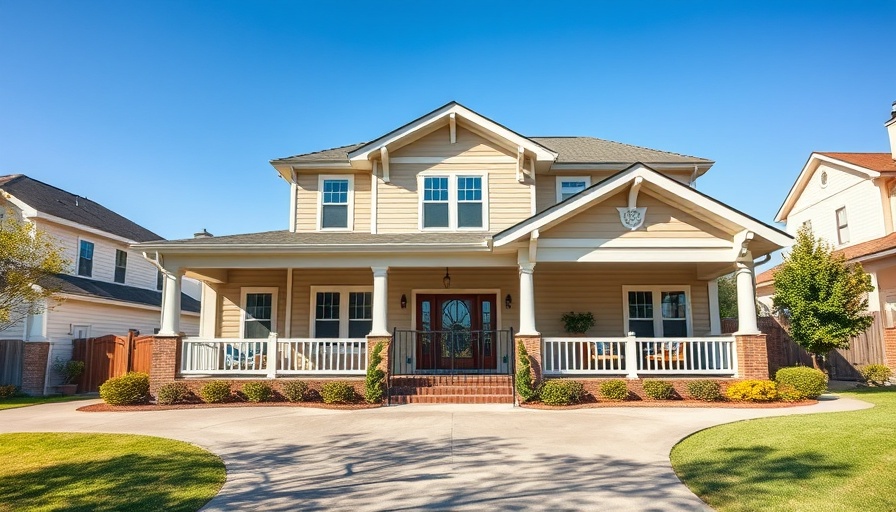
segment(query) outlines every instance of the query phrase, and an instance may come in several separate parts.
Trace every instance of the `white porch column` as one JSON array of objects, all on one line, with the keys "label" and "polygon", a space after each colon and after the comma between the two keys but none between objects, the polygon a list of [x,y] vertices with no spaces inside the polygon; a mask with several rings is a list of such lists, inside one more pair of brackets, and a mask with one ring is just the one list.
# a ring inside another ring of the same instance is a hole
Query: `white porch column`
[{"label": "white porch column", "polygon": [[755,290],[753,272],[753,265],[751,257],[748,252],[749,259],[741,260],[736,262],[737,268],[735,272],[739,323],[738,330],[735,334],[760,334],[757,323],[756,315],[755,296]]},{"label": "white porch column", "polygon": [[387,328],[387,321],[388,309],[387,305],[388,297],[387,277],[388,271],[388,267],[372,267],[374,284],[373,288],[372,329],[369,336],[389,336],[390,334]]},{"label": "white porch column", "polygon": [[520,317],[519,321],[520,323],[518,335],[541,335],[536,329],[535,320],[534,279],[533,278],[535,263],[529,262],[520,262],[519,266],[520,288]]},{"label": "white porch column", "polygon": [[218,313],[217,300],[218,296],[217,285],[213,285],[205,282],[201,282],[201,298],[199,338],[215,338]]},{"label": "white porch column", "polygon": [[161,327],[158,334],[161,336],[177,336],[180,331],[181,293],[181,277],[182,271],[178,268],[168,268],[163,271],[163,281]]},{"label": "white porch column", "polygon": [[712,336],[716,336],[721,334],[721,325],[719,301],[718,290],[718,278],[710,280],[707,284],[708,290],[709,310],[710,330],[709,334]]}]

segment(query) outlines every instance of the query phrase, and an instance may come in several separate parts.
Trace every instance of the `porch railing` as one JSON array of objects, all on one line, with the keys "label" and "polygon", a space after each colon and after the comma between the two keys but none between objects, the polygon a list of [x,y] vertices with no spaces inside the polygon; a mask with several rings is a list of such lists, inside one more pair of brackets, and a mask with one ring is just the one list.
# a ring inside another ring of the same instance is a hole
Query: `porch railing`
[{"label": "porch railing", "polygon": [[185,376],[206,375],[243,375],[248,376],[265,375],[272,378],[281,375],[315,374],[362,375],[366,372],[367,360],[367,339],[321,339],[279,338],[273,333],[268,339],[251,340],[228,338],[207,339],[185,338],[182,343],[180,373]]},{"label": "porch railing", "polygon": [[643,375],[732,375],[736,373],[737,363],[734,337],[674,338],[638,338],[632,336],[615,338],[545,338],[543,342],[543,370],[545,375],[623,375],[633,378]]},{"label": "porch railing", "polygon": [[436,331],[402,330],[396,329],[393,334],[393,341],[390,347],[391,375],[440,374],[510,374],[513,369],[513,336],[511,330],[446,330]]}]

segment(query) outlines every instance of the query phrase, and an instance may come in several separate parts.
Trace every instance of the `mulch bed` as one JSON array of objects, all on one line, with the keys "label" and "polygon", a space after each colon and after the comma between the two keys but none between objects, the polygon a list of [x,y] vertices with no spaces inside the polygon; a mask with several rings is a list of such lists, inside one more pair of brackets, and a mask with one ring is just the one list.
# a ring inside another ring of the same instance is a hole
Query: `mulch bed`
[{"label": "mulch bed", "polygon": [[761,408],[785,408],[818,404],[818,400],[805,400],[797,402],[729,402],[722,401],[716,402],[709,402],[694,400],[627,400],[619,402],[608,401],[590,402],[566,406],[557,406],[547,405],[540,402],[524,403],[519,405],[524,408],[547,410],[583,409],[592,408],[630,407],[645,408],[661,408],[665,407],[680,408],[746,408],[750,409]]},{"label": "mulch bed", "polygon": [[369,404],[365,403],[353,404],[327,404],[320,402],[265,402],[261,403],[241,402],[216,403],[215,404],[201,403],[191,403],[167,405],[148,404],[124,406],[115,406],[102,403],[85,406],[77,409],[77,411],[88,412],[119,412],[152,411],[195,409],[250,407],[300,407],[326,409],[347,410],[369,409],[382,407],[382,404]]}]

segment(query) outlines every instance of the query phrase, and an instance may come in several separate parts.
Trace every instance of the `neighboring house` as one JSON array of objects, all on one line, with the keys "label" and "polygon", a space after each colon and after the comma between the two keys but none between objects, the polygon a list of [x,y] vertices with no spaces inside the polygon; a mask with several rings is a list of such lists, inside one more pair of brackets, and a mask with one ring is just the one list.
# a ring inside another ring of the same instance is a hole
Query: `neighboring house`
[{"label": "neighboring house", "polygon": [[[160,270],[129,246],[135,243],[162,240],[160,236],[125,218],[95,202],[20,174],[0,176],[0,215],[12,215],[20,221],[30,223],[52,236],[58,242],[65,258],[71,262],[70,273],[57,275],[47,283],[60,289],[59,301],[49,303],[46,312],[30,317],[9,329],[0,332],[0,339],[25,341],[27,350],[40,350],[43,355],[37,359],[53,361],[56,357],[70,358],[73,339],[115,334],[126,334],[130,329],[149,335],[159,330],[160,322],[162,278]],[[180,330],[188,334],[198,334],[199,301],[186,295],[182,299],[182,312],[178,315]],[[49,386],[55,382],[55,375],[47,375],[44,367],[42,374]],[[44,392],[32,386],[25,386],[29,392]]]},{"label": "neighboring house", "polygon": [[[289,230],[137,244],[134,249],[155,255],[167,271],[163,310],[175,312],[181,275],[204,282],[200,338],[163,338],[181,331],[174,315],[166,314],[156,341],[157,361],[171,361],[181,354],[176,366],[152,376],[153,388],[178,377],[361,375],[374,343],[389,342],[388,367],[394,393],[401,392],[400,377],[448,374],[490,374],[495,378],[469,382],[507,382],[515,359],[512,340],[527,344],[537,376],[640,376],[661,375],[766,376],[764,340],[755,325],[752,260],[790,244],[790,236],[696,191],[693,183],[714,164],[710,160],[587,137],[525,137],[453,101],[370,142],[272,160],[271,164],[290,186]],[[742,311],[740,336],[721,337],[716,278],[736,270]],[[582,338],[565,333],[560,317],[568,311],[593,312],[597,324]],[[430,386],[437,381],[420,378],[415,385]]]},{"label": "neighboring house", "polygon": [[[885,328],[894,326],[896,307],[896,209],[896,103],[894,103],[890,120],[885,123],[889,136],[892,151],[876,153],[812,152],[775,218],[776,222],[786,222],[786,231],[794,236],[802,225],[810,225],[814,234],[829,243],[837,254],[842,254],[848,261],[860,263],[869,275],[876,290],[869,295],[869,311],[881,317],[874,327],[882,340]],[[757,291],[759,300],[770,307],[774,293],[773,278],[776,267],[757,275]],[[896,354],[887,355],[896,361]]]}]

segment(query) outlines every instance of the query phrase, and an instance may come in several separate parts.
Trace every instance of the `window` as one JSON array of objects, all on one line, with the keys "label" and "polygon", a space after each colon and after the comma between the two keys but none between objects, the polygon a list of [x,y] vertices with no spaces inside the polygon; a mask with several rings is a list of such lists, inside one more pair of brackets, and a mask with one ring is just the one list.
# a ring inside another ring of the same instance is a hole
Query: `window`
[{"label": "window", "polygon": [[127,262],[127,252],[120,250],[116,250],[115,266],[114,273],[114,281],[117,283],[125,283],[126,270]]},{"label": "window", "polygon": [[320,229],[352,229],[352,201],[353,177],[328,177],[322,176],[319,183],[320,197],[320,210],[319,219]]},{"label": "window", "polygon": [[844,244],[849,242],[849,233],[846,209],[844,207],[836,210],[836,217],[838,238],[839,244]]},{"label": "window", "polygon": [[78,271],[78,276],[92,277],[92,270],[94,247],[94,243],[85,240],[81,240],[79,246]]},{"label": "window", "polygon": [[476,230],[487,229],[487,175],[429,176],[421,176],[419,185],[422,192],[420,200],[420,229],[471,229]]},{"label": "window", "polygon": [[634,332],[636,337],[682,337],[689,336],[691,331],[691,322],[688,305],[689,295],[689,287],[684,286],[660,287],[642,287],[624,287],[626,306],[625,312],[629,331]]},{"label": "window", "polygon": [[277,288],[242,288],[242,295],[242,338],[251,339],[267,338],[276,327]]},{"label": "window", "polygon": [[359,287],[312,287],[313,327],[312,338],[364,338],[369,334],[372,328],[372,292],[369,288]]},{"label": "window", "polygon": [[163,283],[164,279],[163,274],[161,270],[157,269],[156,289],[158,290],[162,290],[163,288]]},{"label": "window", "polygon": [[572,177],[556,177],[557,202],[563,201],[584,190],[590,186],[590,177],[586,176],[576,176]]}]

